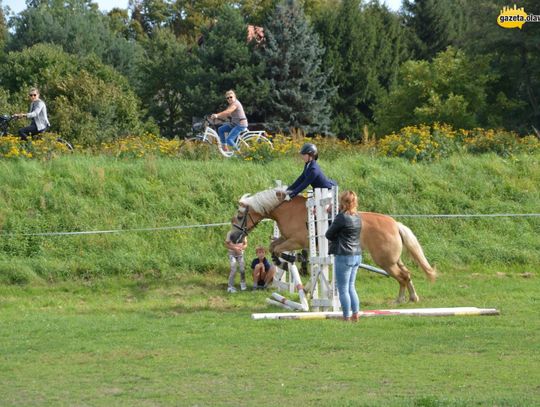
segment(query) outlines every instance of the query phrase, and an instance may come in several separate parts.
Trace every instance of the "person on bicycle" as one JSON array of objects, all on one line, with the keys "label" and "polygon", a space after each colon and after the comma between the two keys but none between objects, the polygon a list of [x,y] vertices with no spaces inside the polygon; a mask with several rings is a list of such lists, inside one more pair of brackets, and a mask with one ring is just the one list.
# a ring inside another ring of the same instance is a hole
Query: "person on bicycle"
[{"label": "person on bicycle", "polygon": [[330,179],[325,176],[317,162],[318,156],[318,151],[316,146],[311,143],[305,143],[300,150],[305,165],[302,174],[289,186],[285,192],[278,192],[278,197],[281,199],[291,199],[298,195],[310,185],[314,188],[323,188],[330,189],[337,184],[335,181]]},{"label": "person on bicycle", "polygon": [[[232,148],[237,149],[236,140],[239,134],[248,129],[248,123],[242,104],[237,100],[235,92],[233,90],[229,90],[224,94],[228,103],[228,107],[221,112],[210,115],[212,119],[226,119],[230,118],[231,119],[230,123],[224,124],[218,128],[218,133],[224,150],[228,150],[227,146],[231,146]],[[224,137],[228,132],[228,137]]]},{"label": "person on bicycle", "polygon": [[27,140],[28,136],[46,132],[50,126],[47,114],[47,109],[45,103],[39,98],[40,94],[37,88],[31,88],[28,95],[31,101],[29,112],[25,113],[14,114],[13,117],[26,117],[32,119],[31,124],[23,128],[18,131],[19,137],[23,140]]}]

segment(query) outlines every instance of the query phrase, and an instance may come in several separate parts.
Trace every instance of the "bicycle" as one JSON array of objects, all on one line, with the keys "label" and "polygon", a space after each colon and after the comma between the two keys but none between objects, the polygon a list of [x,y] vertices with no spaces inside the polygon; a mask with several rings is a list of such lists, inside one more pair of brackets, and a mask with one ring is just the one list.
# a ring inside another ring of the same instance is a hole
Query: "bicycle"
[{"label": "bicycle", "polygon": [[[11,121],[18,118],[10,115],[5,114],[0,116],[0,136],[5,137],[9,135],[9,125]],[[71,143],[61,137],[57,137],[56,142],[64,146],[70,153],[74,149]],[[34,138],[39,138],[39,134],[31,136]]]},{"label": "bicycle", "polygon": [[229,158],[236,154],[242,154],[242,152],[260,145],[266,146],[271,149],[273,149],[273,145],[264,130],[253,130],[255,131],[246,130],[240,133],[236,141],[237,149],[225,149],[221,141],[217,131],[216,125],[209,115],[206,115],[203,120],[195,122],[192,127],[193,132],[197,135],[185,139],[185,142],[191,143],[195,142],[204,143],[217,146],[219,151],[223,156]]}]

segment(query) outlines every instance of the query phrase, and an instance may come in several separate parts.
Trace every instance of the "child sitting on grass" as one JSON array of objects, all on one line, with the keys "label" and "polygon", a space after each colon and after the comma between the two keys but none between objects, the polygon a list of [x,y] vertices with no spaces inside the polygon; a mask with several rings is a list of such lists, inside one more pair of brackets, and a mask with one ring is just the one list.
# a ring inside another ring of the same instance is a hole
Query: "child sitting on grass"
[{"label": "child sitting on grass", "polygon": [[265,254],[266,252],[264,247],[258,246],[256,249],[256,253],[257,257],[252,261],[251,267],[253,271],[253,289],[255,290],[258,288],[268,288],[273,281],[274,276],[276,272],[276,267],[270,264],[270,262],[266,259]]}]

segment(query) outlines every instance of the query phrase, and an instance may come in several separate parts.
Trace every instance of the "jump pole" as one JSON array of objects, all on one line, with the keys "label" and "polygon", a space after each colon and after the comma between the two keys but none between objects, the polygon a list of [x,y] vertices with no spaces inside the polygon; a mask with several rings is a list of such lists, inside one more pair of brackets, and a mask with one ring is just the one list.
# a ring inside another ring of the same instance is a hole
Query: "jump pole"
[{"label": "jump pole", "polygon": [[266,301],[267,304],[284,308],[285,309],[292,311],[296,311],[299,309],[293,308],[281,302],[277,301],[272,298],[267,298]]},{"label": "jump pole", "polygon": [[[428,308],[406,309],[369,310],[359,312],[360,318],[369,317],[398,316],[417,316],[432,317],[455,316],[490,316],[501,315],[497,309],[493,308],[461,307],[454,307],[452,308]],[[341,311],[330,311],[328,312],[299,312],[277,313],[255,313],[250,317],[254,320],[261,320],[265,319],[274,320],[278,319],[311,320],[315,319],[319,320],[324,319],[341,319],[343,315]]]},{"label": "jump pole", "polygon": [[299,296],[300,303],[288,300],[282,296],[277,293],[273,293],[271,298],[266,301],[270,304],[276,305],[274,302],[276,301],[281,304],[284,304],[290,307],[304,311],[309,311],[309,305],[304,287],[301,280],[300,275],[296,266],[293,262],[289,262],[287,259],[281,258],[282,261],[286,261],[289,274],[293,282],[294,287],[297,291]]},{"label": "jump pole", "polygon": [[386,271],[373,266],[368,265],[363,263],[360,263],[359,267],[375,273],[383,275],[387,277],[390,277],[388,273]]},{"label": "jump pole", "polygon": [[287,308],[302,311],[304,310],[304,306],[301,304],[288,299],[283,296],[279,294],[274,292],[275,293],[272,293],[271,297],[267,303],[272,304],[276,302],[277,302],[286,306]]}]

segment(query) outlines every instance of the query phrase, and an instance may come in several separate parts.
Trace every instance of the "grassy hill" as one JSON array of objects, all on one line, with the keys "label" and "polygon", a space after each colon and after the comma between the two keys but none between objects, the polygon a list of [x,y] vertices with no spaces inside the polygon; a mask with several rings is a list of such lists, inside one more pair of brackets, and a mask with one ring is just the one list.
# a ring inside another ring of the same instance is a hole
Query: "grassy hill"
[{"label": "grassy hill", "polygon": [[[276,179],[291,183],[302,170],[302,162],[295,159],[280,159],[264,165],[233,160],[198,161],[158,158],[119,160],[108,157],[71,156],[48,161],[0,161],[0,225],[2,236],[0,246],[0,282],[19,283],[85,278],[112,275],[151,275],[156,277],[192,271],[225,273],[227,262],[222,242],[228,226],[171,230],[53,236],[31,235],[35,233],[66,231],[124,230],[228,222],[235,210],[237,200],[243,193],[254,192],[273,186]],[[366,153],[319,161],[327,174],[337,180],[341,189],[353,189],[359,193],[361,207],[366,210],[396,215],[413,214],[453,214],[540,213],[540,155],[522,155],[507,159],[492,155],[473,156],[464,155],[429,164],[412,164],[402,159],[373,157]],[[540,263],[540,217],[456,218],[395,217],[416,232],[430,261],[436,264],[441,272],[472,272],[503,269],[517,273],[529,272]],[[249,257],[257,244],[267,244],[273,226],[268,222],[258,227],[250,237]]]},{"label": "grassy hill", "polygon": [[[0,218],[0,308],[2,312],[0,390],[0,406],[142,406],[270,406],[380,406],[397,407],[540,406],[539,336],[540,322],[538,307],[540,248],[540,217],[454,218],[397,218],[415,230],[429,259],[438,266],[440,278],[432,285],[412,268],[421,302],[399,305],[404,308],[473,306],[499,309],[499,317],[395,317],[365,318],[355,325],[336,320],[252,321],[250,313],[277,311],[266,303],[267,290],[226,293],[227,260],[222,242],[228,226],[171,230],[54,236],[24,235],[52,231],[120,230],[226,222],[237,208],[235,202],[242,194],[268,188],[276,178],[291,182],[303,167],[299,160],[285,159],[262,166],[233,160],[191,161],[164,159],[115,160],[111,158],[75,156],[46,161],[1,161]],[[539,213],[540,183],[539,156],[520,156],[506,160],[494,155],[458,156],[437,163],[414,165],[400,159],[383,159],[361,154],[321,161],[324,170],[344,187],[358,191],[364,209],[393,214]],[[393,308],[397,282],[360,270],[357,283],[363,310]],[[249,256],[256,244],[267,243],[273,225],[266,221],[250,237]]]}]

